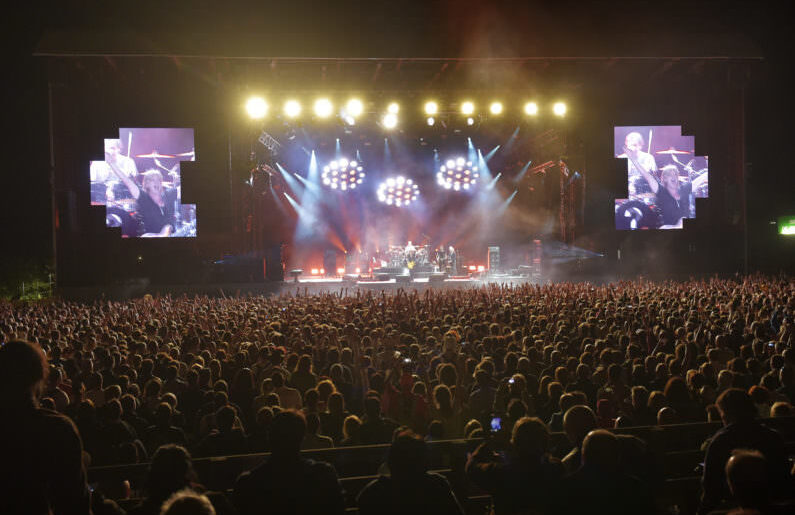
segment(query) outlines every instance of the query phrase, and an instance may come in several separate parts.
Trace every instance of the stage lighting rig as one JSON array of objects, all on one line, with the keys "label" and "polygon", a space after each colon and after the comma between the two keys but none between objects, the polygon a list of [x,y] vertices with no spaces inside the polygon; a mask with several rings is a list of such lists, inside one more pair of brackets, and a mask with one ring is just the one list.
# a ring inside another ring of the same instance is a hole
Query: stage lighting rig
[{"label": "stage lighting rig", "polygon": [[345,158],[341,158],[336,160],[331,161],[328,165],[324,166],[321,178],[324,185],[332,189],[345,191],[354,189],[363,182],[365,175],[364,169],[361,163],[355,160],[351,161]]},{"label": "stage lighting rig", "polygon": [[526,115],[535,116],[538,114],[539,110],[538,106],[536,102],[527,102],[524,106],[524,111]]},{"label": "stage lighting rig", "polygon": [[556,102],[553,106],[553,113],[557,116],[561,117],[565,116],[565,115],[567,111],[567,107],[565,103],[561,102]]},{"label": "stage lighting rig", "polygon": [[333,105],[329,99],[325,98],[320,98],[315,102],[314,107],[314,111],[317,116],[321,118],[327,118],[332,114],[333,110]]},{"label": "stage lighting rig", "polygon": [[255,119],[260,119],[264,118],[267,114],[269,107],[267,103],[263,98],[254,96],[248,99],[245,107],[248,114],[250,118]]},{"label": "stage lighting rig", "polygon": [[411,180],[401,176],[388,178],[380,184],[377,193],[378,200],[381,202],[391,206],[402,207],[408,206],[411,202],[416,200],[420,192],[418,185]]},{"label": "stage lighting rig", "polygon": [[454,159],[449,159],[441,165],[436,175],[438,185],[446,189],[455,191],[470,190],[475,188],[480,177],[478,167],[471,162],[462,157]]},{"label": "stage lighting rig", "polygon": [[296,118],[301,114],[302,108],[301,104],[296,100],[288,100],[284,106],[284,114],[289,118]]}]

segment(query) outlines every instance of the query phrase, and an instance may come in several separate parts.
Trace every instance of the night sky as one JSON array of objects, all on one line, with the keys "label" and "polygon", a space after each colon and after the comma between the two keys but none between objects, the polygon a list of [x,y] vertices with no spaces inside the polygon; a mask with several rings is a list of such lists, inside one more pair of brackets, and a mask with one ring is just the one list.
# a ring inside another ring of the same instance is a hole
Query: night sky
[{"label": "night sky", "polygon": [[2,265],[5,270],[22,260],[46,262],[52,252],[49,170],[47,83],[43,60],[31,56],[43,36],[54,31],[87,31],[131,32],[153,42],[195,39],[198,34],[207,46],[216,41],[230,48],[245,48],[246,34],[267,34],[275,43],[271,49],[249,49],[252,54],[291,56],[431,56],[435,57],[560,55],[713,55],[723,49],[725,55],[757,55],[765,58],[765,70],[751,84],[747,107],[747,157],[752,164],[749,175],[749,221],[763,224],[779,215],[795,213],[795,186],[789,123],[792,117],[793,37],[785,2],[665,2],[573,2],[508,2],[432,1],[414,3],[378,0],[355,2],[310,2],[299,0],[248,3],[202,0],[161,2],[49,1],[20,3],[3,13],[6,20],[2,89],[4,139],[0,185],[2,192]]}]

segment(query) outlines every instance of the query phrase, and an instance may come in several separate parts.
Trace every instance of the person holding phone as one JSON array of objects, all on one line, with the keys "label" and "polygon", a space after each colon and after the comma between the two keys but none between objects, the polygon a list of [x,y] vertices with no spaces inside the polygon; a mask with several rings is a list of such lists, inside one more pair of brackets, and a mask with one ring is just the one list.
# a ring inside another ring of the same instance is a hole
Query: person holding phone
[{"label": "person holding phone", "polygon": [[[523,417],[516,422],[511,432],[510,448],[504,455],[496,452],[490,439],[481,444],[470,457],[466,465],[466,472],[470,480],[493,497],[495,514],[527,512],[549,513],[553,507],[554,496],[550,495],[564,474],[563,467],[559,461],[549,455],[550,436],[546,426],[541,420],[535,417]],[[491,420],[490,428],[493,432],[503,430],[503,418],[496,417]]]}]

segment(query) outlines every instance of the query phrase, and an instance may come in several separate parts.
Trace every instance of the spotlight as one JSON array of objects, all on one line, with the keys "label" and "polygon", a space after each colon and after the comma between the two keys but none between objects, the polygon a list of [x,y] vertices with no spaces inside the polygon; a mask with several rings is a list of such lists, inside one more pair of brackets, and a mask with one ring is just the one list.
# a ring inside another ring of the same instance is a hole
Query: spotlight
[{"label": "spotlight", "polygon": [[468,117],[467,120],[467,125],[472,126],[474,123],[474,119],[472,117]]},{"label": "spotlight", "polygon": [[388,113],[383,117],[382,122],[383,126],[387,129],[394,129],[396,126],[398,121],[396,113]]},{"label": "spotlight", "polygon": [[333,106],[330,100],[326,98],[321,98],[316,101],[314,105],[314,111],[317,116],[321,118],[325,118],[331,115],[333,110]]},{"label": "spotlight", "polygon": [[260,97],[251,97],[246,103],[246,110],[250,118],[255,119],[261,119],[265,117],[268,111],[268,105],[265,100]]},{"label": "spotlight", "polygon": [[377,197],[379,201],[390,206],[401,207],[406,207],[412,202],[416,200],[420,193],[418,185],[411,180],[401,176],[388,178],[379,185],[377,192]]},{"label": "spotlight", "polygon": [[353,117],[359,117],[363,112],[364,107],[362,101],[358,99],[354,98],[347,102],[346,107],[346,114]]},{"label": "spotlight", "polygon": [[332,161],[324,167],[321,176],[322,183],[331,189],[344,191],[356,189],[358,185],[362,184],[366,174],[365,173],[362,164],[354,160],[350,161],[345,158],[341,158]]},{"label": "spotlight", "polygon": [[537,103],[533,102],[529,102],[524,105],[524,110],[525,114],[529,115],[534,116],[538,114],[538,107]]},{"label": "spotlight", "polygon": [[301,105],[298,101],[294,100],[288,100],[284,106],[284,111],[285,115],[289,118],[294,118],[300,115],[302,109]]},{"label": "spotlight", "polygon": [[424,110],[427,115],[434,115],[438,113],[438,107],[437,103],[433,101],[430,101],[425,103]]},{"label": "spotlight", "polygon": [[461,110],[462,114],[466,115],[470,115],[474,113],[474,111],[475,107],[473,102],[469,101],[466,101],[461,104]]},{"label": "spotlight", "polygon": [[400,108],[398,103],[394,102],[393,102],[388,105],[387,110],[388,113],[397,115],[399,112]]},{"label": "spotlight", "polygon": [[428,126],[434,126],[435,122],[435,121],[434,117],[430,116],[426,119],[426,121]]},{"label": "spotlight", "polygon": [[436,176],[438,185],[445,189],[457,191],[474,189],[480,177],[478,167],[471,162],[462,157],[458,157],[455,159],[448,159],[440,166]]},{"label": "spotlight", "polygon": [[491,114],[496,115],[500,115],[503,111],[503,104],[500,102],[493,102],[490,106],[490,110]]},{"label": "spotlight", "polygon": [[567,107],[565,103],[561,102],[556,102],[553,106],[553,113],[559,117],[563,117],[566,113],[567,111]]}]

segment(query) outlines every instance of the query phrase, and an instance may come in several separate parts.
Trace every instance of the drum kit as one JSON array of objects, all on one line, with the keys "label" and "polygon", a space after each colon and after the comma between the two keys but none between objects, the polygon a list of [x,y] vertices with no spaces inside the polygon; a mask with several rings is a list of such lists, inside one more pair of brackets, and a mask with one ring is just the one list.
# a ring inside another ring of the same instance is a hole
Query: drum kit
[{"label": "drum kit", "polygon": [[429,245],[413,245],[409,242],[407,246],[397,245],[390,245],[388,253],[388,261],[390,267],[405,267],[411,269],[417,266],[426,265],[430,263],[429,256]]},{"label": "drum kit", "polygon": [[[90,197],[92,205],[106,205],[106,227],[121,227],[122,235],[126,237],[136,237],[138,230],[138,222],[134,215],[136,207],[136,201],[126,186],[119,180],[91,182]],[[176,154],[163,154],[155,150],[146,154],[136,154],[135,158],[152,159],[155,165],[164,172],[164,179],[162,183],[165,191],[173,190],[180,187],[180,179],[178,169],[179,161],[169,169],[161,164],[160,159],[195,160],[195,149],[190,151]],[[174,236],[196,236],[196,218],[193,206],[182,205],[179,201],[179,196],[174,194],[175,202],[175,229]]]}]

